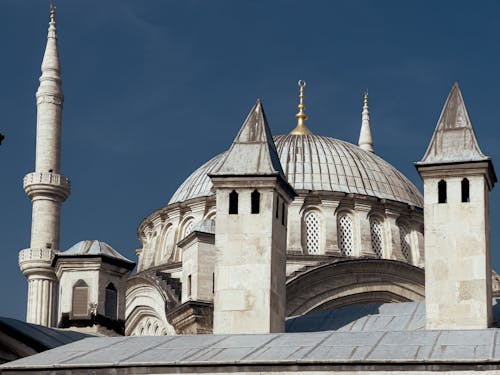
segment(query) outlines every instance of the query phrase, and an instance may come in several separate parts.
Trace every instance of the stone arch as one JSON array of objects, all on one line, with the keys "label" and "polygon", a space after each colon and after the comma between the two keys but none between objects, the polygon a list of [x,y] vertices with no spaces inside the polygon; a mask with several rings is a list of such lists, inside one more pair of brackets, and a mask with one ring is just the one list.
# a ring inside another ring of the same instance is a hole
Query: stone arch
[{"label": "stone arch", "polygon": [[353,259],[333,262],[310,269],[292,278],[287,281],[286,292],[287,297],[286,316],[292,316],[301,315],[316,311],[326,310],[346,306],[374,303],[418,301],[424,300],[424,273],[423,269],[396,260],[374,259]]},{"label": "stone arch", "polygon": [[174,246],[174,239],[175,235],[174,228],[172,223],[167,223],[162,229],[159,236],[159,240],[157,241],[158,245],[156,247],[155,265],[159,265],[167,262],[169,258],[173,251]]},{"label": "stone arch", "polygon": [[168,291],[164,290],[152,280],[149,280],[146,276],[138,275],[128,280],[126,299],[125,335],[135,335],[148,334],[148,330],[147,323],[154,322],[168,334],[175,334],[174,328],[169,323],[166,317],[166,311],[169,305],[173,305],[178,303],[175,296],[169,294]]}]

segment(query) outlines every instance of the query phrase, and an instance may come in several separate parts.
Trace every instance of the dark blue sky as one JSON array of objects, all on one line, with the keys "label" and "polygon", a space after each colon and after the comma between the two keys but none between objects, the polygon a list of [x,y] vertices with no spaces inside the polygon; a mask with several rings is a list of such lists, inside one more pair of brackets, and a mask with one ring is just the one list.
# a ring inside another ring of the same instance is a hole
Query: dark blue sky
[{"label": "dark blue sky", "polygon": [[[63,173],[72,180],[72,195],[64,205],[61,244],[62,250],[83,239],[101,239],[135,261],[134,249],[139,246],[136,229],[143,217],[165,204],[181,182],[202,163],[229,146],[256,98],[261,97],[274,135],[288,133],[295,125],[298,79],[307,80],[306,103],[311,131],[356,143],[361,120],[362,93],[367,87],[370,92],[370,108],[376,153],[402,171],[421,189],[421,183],[412,163],[423,156],[452,83],[458,80],[482,150],[500,164],[499,45],[500,2],[420,1],[151,1],[59,1],[56,8],[65,101],[63,120]],[[0,99],[1,116],[0,131],[7,136],[0,148],[1,191],[0,216],[2,261],[0,265],[0,295],[4,301],[0,315],[25,318],[27,284],[17,265],[18,251],[29,246],[31,206],[22,189],[22,176],[34,170],[36,116],[35,97],[48,24],[48,1],[0,0],[2,15],[0,41],[2,47]],[[495,232],[500,222],[500,199],[494,190],[491,202],[493,267],[500,269],[500,236]]]}]

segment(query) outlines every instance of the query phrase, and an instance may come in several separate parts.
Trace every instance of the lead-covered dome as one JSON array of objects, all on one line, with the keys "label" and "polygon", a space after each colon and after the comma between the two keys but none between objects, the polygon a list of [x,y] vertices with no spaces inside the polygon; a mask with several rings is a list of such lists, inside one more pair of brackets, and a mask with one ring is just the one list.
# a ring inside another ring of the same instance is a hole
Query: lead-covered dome
[{"label": "lead-covered dome", "polygon": [[[339,192],[366,195],[405,203],[419,207],[423,207],[423,199],[417,188],[404,175],[391,165],[375,154],[365,151],[353,144],[329,137],[313,135],[282,135],[273,137],[275,142],[282,166],[289,182],[298,191],[316,191]],[[193,198],[211,195],[212,184],[208,174],[215,170],[222,161],[224,152],[213,158],[192,173],[177,190],[168,204],[186,201]]]}]

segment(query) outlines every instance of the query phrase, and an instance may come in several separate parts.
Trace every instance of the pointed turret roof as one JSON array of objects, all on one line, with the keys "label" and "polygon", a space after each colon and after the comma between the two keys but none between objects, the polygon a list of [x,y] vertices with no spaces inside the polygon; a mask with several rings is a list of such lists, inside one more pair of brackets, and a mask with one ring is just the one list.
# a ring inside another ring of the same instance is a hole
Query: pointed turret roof
[{"label": "pointed turret roof", "polygon": [[368,106],[368,91],[366,91],[364,95],[364,102],[362,116],[362,122],[359,139],[358,144],[360,148],[366,151],[374,153],[373,140],[371,132],[370,124],[370,120]]},{"label": "pointed turret roof", "polygon": [[432,138],[427,150],[423,158],[418,164],[430,164],[451,163],[473,161],[481,161],[490,160],[490,158],[484,155],[480,150],[461,92],[457,83],[455,83],[450,93],[444,106]]},{"label": "pointed turret roof", "polygon": [[224,159],[212,175],[217,176],[229,175],[233,176],[256,175],[279,175],[286,180],[278,155],[261,101],[257,100],[232,144]]}]

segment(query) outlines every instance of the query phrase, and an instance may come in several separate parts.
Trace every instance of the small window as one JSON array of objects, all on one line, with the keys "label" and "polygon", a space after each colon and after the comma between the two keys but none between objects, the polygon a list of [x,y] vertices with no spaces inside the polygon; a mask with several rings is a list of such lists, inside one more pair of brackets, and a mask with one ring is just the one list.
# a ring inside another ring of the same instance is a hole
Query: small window
[{"label": "small window", "polygon": [[238,214],[238,194],[237,192],[233,190],[229,195],[229,214]]},{"label": "small window", "polygon": [[78,280],[75,284],[73,288],[72,309],[72,315],[76,317],[88,317],[88,285],[82,280]]},{"label": "small window", "polygon": [[282,202],[282,210],[281,215],[282,213],[281,221],[282,225],[285,225],[285,202]]},{"label": "small window", "polygon": [[105,316],[112,319],[117,319],[117,290],[114,285],[111,283],[106,287],[105,292]]},{"label": "small window", "polygon": [[191,297],[192,293],[192,276],[190,275],[188,275],[187,285],[188,291],[187,290],[188,297]]},{"label": "small window", "polygon": [[212,276],[212,294],[216,293],[215,292],[215,273],[213,273]]},{"label": "small window", "polygon": [[438,182],[438,203],[447,203],[447,190],[446,181],[442,180]]},{"label": "small window", "polygon": [[470,202],[470,193],[469,180],[466,178],[464,178],[461,182],[461,188],[462,202]]},{"label": "small window", "polygon": [[278,219],[279,215],[279,206],[280,200],[278,195],[276,204],[275,215],[276,219]]},{"label": "small window", "polygon": [[260,193],[256,190],[254,190],[251,195],[251,213],[254,214],[259,214],[260,208]]}]

